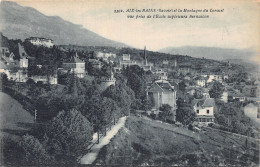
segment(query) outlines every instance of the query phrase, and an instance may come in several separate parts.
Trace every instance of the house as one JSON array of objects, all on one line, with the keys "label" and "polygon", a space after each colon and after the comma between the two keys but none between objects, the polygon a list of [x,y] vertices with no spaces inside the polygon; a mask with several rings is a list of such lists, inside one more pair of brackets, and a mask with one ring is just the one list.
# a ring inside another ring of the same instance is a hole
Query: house
[{"label": "house", "polygon": [[131,55],[129,54],[123,54],[122,56],[122,60],[119,61],[119,62],[121,69],[124,65],[126,67],[127,66],[136,65],[136,62],[135,61],[131,61],[131,57],[130,59]]},{"label": "house", "polygon": [[169,61],[167,60],[163,60],[162,64],[165,65],[167,65],[168,67]]},{"label": "house", "polygon": [[153,112],[159,111],[159,109],[163,104],[167,104],[171,106],[172,108],[173,120],[175,120],[176,102],[176,91],[174,87],[168,81],[162,80],[157,80],[154,82],[147,88],[146,93],[148,99],[152,99],[150,100],[153,101],[152,112],[155,111]]},{"label": "house", "polygon": [[257,86],[250,85],[246,85],[246,86],[242,88],[242,92],[245,96],[252,97],[256,97],[257,95]]},{"label": "house", "polygon": [[49,48],[53,47],[54,43],[53,44],[53,40],[45,38],[39,37],[31,37],[24,40],[27,41],[34,45],[39,46],[44,46]]},{"label": "house", "polygon": [[85,62],[78,57],[77,52],[69,61],[65,62],[63,62],[62,66],[64,70],[69,71],[74,73],[77,77],[82,78],[84,77],[86,72],[85,71]]},{"label": "house", "polygon": [[214,109],[215,103],[214,98],[204,98],[202,99],[195,99],[192,101],[192,105],[195,113],[196,113],[196,117],[195,124],[202,125],[208,125],[210,123],[214,123],[215,118],[214,115]]},{"label": "house", "polygon": [[179,70],[178,68],[179,73],[181,73],[185,75],[186,75],[186,74],[191,72],[191,66],[189,65],[179,65]]},{"label": "house", "polygon": [[246,97],[241,93],[237,91],[230,91],[229,93],[228,91],[228,96],[232,98],[234,100],[238,99],[238,100],[242,102],[246,100]]},{"label": "house", "polygon": [[204,77],[199,76],[195,78],[194,79],[196,85],[201,87],[205,87],[206,81]]},{"label": "house", "polygon": [[122,61],[131,61],[130,58],[131,55],[129,54],[123,54],[122,57]]},{"label": "house", "polygon": [[157,79],[160,80],[167,80],[168,79],[167,74],[168,76],[167,72],[163,71],[165,70],[159,69],[155,69],[157,70],[153,70],[152,72],[155,76],[156,74]]}]

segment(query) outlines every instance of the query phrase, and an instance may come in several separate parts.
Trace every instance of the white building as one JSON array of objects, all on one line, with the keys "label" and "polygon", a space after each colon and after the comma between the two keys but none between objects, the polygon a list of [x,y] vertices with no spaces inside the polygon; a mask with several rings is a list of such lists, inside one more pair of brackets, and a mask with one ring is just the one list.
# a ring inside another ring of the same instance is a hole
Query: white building
[{"label": "white building", "polygon": [[196,85],[201,87],[205,87],[206,81],[204,77],[197,77],[193,80],[195,80]]},{"label": "white building", "polygon": [[160,80],[167,80],[168,78],[168,73],[161,69],[157,69],[151,72],[155,75],[156,75],[157,79]]},{"label": "white building", "polygon": [[192,105],[195,113],[196,113],[196,119],[195,123],[199,124],[200,125],[208,125],[209,123],[213,123],[215,118],[214,115],[214,110],[215,102],[213,98],[206,98],[202,99],[195,99],[192,101]]},{"label": "white building", "polygon": [[208,75],[200,75],[203,77],[207,77],[208,78],[206,82],[209,83],[214,81],[218,81],[218,82],[222,83],[223,79],[223,76],[221,75],[212,74]]},{"label": "white building", "polygon": [[33,44],[33,45],[40,46],[44,46],[49,48],[54,46],[52,45],[54,45],[53,40],[45,38],[39,37],[31,37],[24,40],[27,41]]}]

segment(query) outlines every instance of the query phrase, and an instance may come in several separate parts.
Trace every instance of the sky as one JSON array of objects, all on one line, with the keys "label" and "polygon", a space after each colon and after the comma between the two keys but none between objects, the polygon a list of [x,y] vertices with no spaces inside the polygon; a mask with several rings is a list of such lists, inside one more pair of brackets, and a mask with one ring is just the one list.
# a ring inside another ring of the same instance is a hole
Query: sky
[{"label": "sky", "polygon": [[[73,23],[83,25],[83,27],[88,29],[106,38],[121,42],[133,47],[143,48],[145,44],[147,49],[154,51],[167,47],[192,46],[204,46],[230,48],[246,49],[250,48],[258,51],[259,47],[260,33],[260,27],[259,23],[260,17],[259,9],[260,5],[253,0],[231,0],[227,1],[221,0],[197,0],[196,3],[192,0],[102,0],[16,0],[12,0],[23,6],[29,6],[34,8],[46,15],[51,16],[58,16]],[[174,15],[205,15],[209,15],[209,18],[193,18],[183,19],[177,18],[173,19],[165,18],[157,19],[159,18],[129,19],[126,15],[138,15],[154,15],[154,14]],[[190,9],[208,9],[209,12],[201,12],[197,13],[191,12],[175,12],[167,13],[151,12],[127,13],[126,9],[175,9],[179,10]],[[210,12],[210,9],[219,9],[223,12]],[[124,10],[124,13],[114,13],[117,10]]]}]

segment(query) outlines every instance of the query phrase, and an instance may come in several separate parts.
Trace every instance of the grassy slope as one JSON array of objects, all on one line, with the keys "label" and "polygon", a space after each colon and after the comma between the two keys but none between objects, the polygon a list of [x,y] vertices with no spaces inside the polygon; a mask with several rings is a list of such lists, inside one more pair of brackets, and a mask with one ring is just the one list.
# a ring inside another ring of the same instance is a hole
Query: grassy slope
[{"label": "grassy slope", "polygon": [[0,128],[1,132],[1,136],[6,135],[6,133],[11,134],[16,134],[23,131],[27,130],[30,125],[34,122],[34,118],[33,117],[30,113],[23,109],[22,105],[17,101],[8,95],[2,92],[0,92],[0,117],[1,123]]},{"label": "grassy slope", "polygon": [[249,141],[251,149],[249,149],[245,147],[245,137],[240,138],[225,134],[221,132],[217,132],[209,130],[205,130],[199,134],[183,128],[180,128],[169,125],[134,117],[130,117],[126,123],[126,127],[120,130],[118,134],[111,142],[111,143],[102,149],[95,163],[96,164],[131,164],[168,165],[210,165],[233,164],[247,166],[252,163],[250,162],[258,163],[259,149],[252,149],[253,148],[259,148],[258,144],[252,141]]}]

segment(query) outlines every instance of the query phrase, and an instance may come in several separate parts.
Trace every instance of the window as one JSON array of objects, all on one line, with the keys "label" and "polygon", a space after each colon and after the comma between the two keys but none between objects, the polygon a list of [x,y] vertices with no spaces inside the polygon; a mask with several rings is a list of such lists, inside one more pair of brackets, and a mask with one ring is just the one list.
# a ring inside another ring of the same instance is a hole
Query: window
[{"label": "window", "polygon": [[197,113],[199,113],[199,110],[197,110]]},{"label": "window", "polygon": [[207,114],[209,114],[209,110],[207,110]]}]

